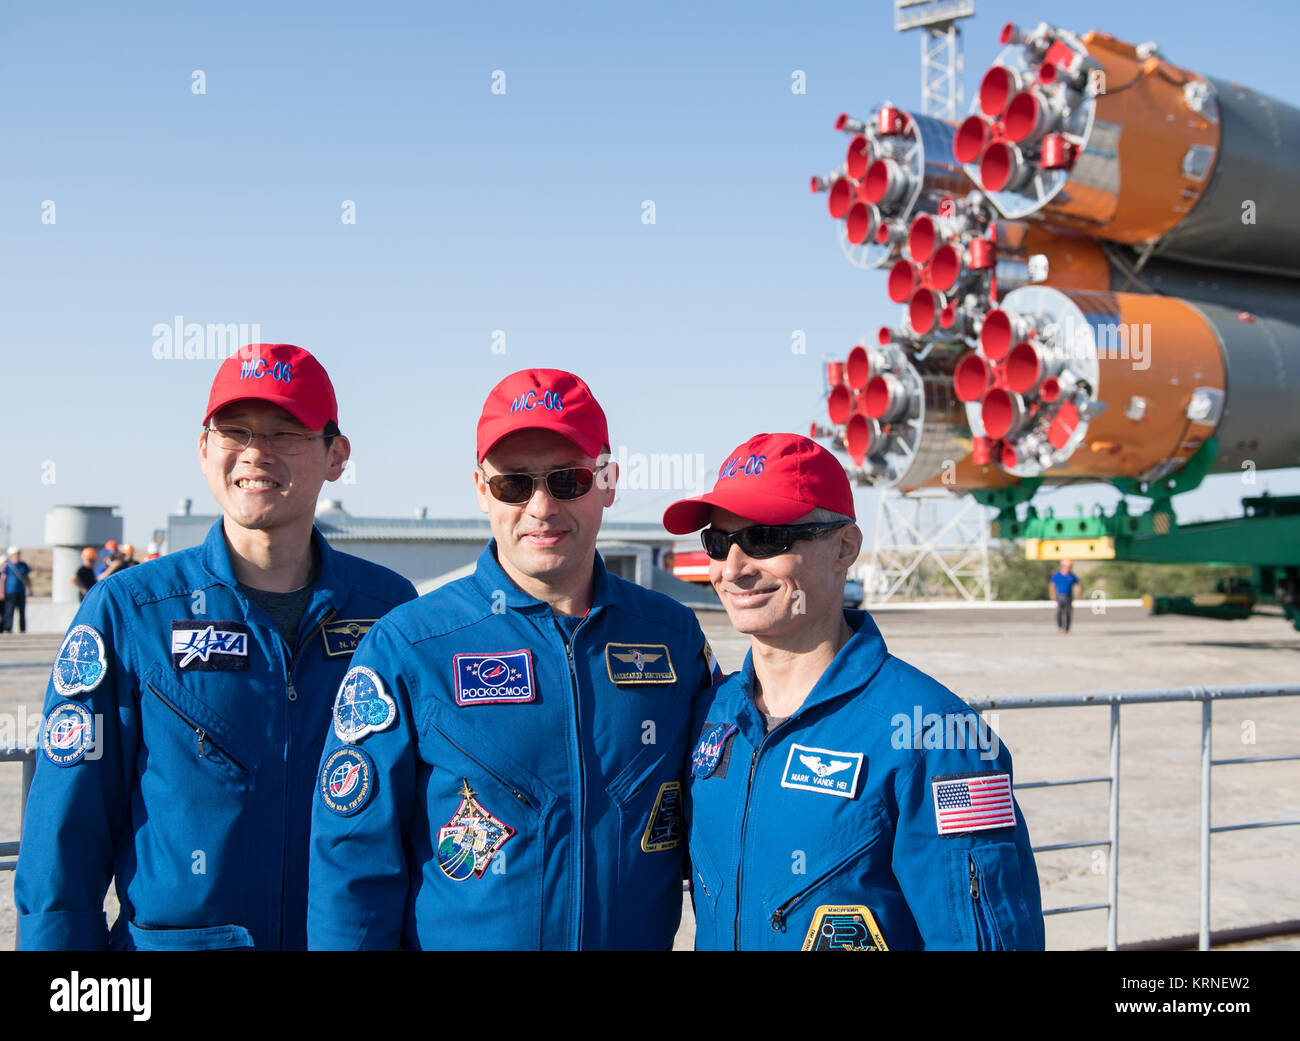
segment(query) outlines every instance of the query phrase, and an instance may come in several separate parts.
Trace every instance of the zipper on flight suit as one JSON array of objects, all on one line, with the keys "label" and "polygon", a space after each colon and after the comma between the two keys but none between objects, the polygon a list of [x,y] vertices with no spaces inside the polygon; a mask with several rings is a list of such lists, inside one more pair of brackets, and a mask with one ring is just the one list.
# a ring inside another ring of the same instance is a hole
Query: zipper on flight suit
[{"label": "zipper on flight suit", "polygon": [[486,773],[495,779],[501,786],[505,788],[525,806],[532,808],[532,803],[525,794],[515,789],[513,785],[493,770],[488,767],[478,758],[469,753],[434,722],[433,727],[444,740],[472,762],[478,766]]},{"label": "zipper on flight suit", "polygon": [[[284,909],[287,880],[286,876],[288,856],[286,851],[288,810],[290,803],[290,779],[292,775],[292,720],[287,712],[284,717],[286,726],[282,804],[286,811],[283,818],[286,823],[282,825],[279,941],[283,945],[284,933]],[[308,628],[306,636],[300,640],[296,648],[290,649],[277,628],[272,626],[284,652],[286,692],[288,702],[297,702],[298,696],[293,681],[293,675],[302,653],[312,639],[312,634],[335,615],[337,610],[330,606],[323,615]],[[298,623],[301,629],[301,617]]]},{"label": "zipper on flight suit", "polygon": [[582,950],[583,897],[585,889],[585,862],[583,854],[585,830],[585,766],[583,757],[580,714],[580,698],[573,647],[578,632],[586,622],[586,615],[565,639],[562,627],[552,613],[552,625],[559,631],[564,643],[571,682],[579,781],[579,823],[577,849],[579,870],[575,873],[574,896],[578,928],[576,949]]},{"label": "zipper on flight suit", "polygon": [[[866,846],[862,846],[852,851],[819,877],[807,885],[792,897],[785,901],[775,910],[770,919],[771,928],[775,931],[784,932],[787,914],[790,908],[801,900],[810,892],[862,853]],[[874,840],[874,835],[872,840],[868,842],[868,847]]]},{"label": "zipper on flight suit", "polygon": [[742,815],[741,853],[737,869],[735,926],[734,931],[734,950],[740,950],[741,923],[740,918],[742,894],[741,881],[743,874],[744,855],[748,818],[748,810],[757,760],[762,749],[770,735],[780,730],[790,721],[790,716],[771,731],[765,733],[758,746],[753,752],[748,775],[744,807]]},{"label": "zipper on flight suit", "polygon": [[183,713],[151,684],[147,684],[149,690],[196,734],[197,756],[201,759],[206,759],[208,747],[220,753],[233,765],[243,772],[248,772],[245,766],[241,763],[223,747],[211,739],[205,730]]}]

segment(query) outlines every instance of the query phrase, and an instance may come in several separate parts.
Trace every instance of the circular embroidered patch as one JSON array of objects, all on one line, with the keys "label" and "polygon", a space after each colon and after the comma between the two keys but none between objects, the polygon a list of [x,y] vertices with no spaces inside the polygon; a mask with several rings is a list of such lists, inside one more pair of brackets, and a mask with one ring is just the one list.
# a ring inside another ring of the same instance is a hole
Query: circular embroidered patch
[{"label": "circular embroidered patch", "polygon": [[63,767],[70,766],[80,761],[94,745],[94,732],[93,717],[84,706],[70,702],[64,702],[55,706],[46,718],[42,733],[42,748],[47,759],[56,765]]},{"label": "circular embroidered patch", "polygon": [[52,671],[52,681],[57,692],[64,697],[74,697],[94,690],[102,681],[107,671],[107,666],[104,641],[100,633],[89,625],[77,624],[69,630],[55,658]]},{"label": "circular embroidered patch", "polygon": [[373,794],[374,782],[374,764],[368,754],[356,747],[338,748],[328,757],[322,767],[320,781],[320,792],[325,805],[334,812],[343,816],[351,816],[365,806]]}]

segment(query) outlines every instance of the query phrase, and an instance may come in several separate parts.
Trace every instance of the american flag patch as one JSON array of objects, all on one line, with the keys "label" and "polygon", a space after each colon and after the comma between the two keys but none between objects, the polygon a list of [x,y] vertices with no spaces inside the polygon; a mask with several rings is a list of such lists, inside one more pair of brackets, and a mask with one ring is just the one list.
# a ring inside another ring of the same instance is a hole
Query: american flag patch
[{"label": "american flag patch", "polygon": [[1016,821],[1009,774],[974,773],[970,774],[940,776],[931,779],[938,835],[946,835],[1016,826]]}]

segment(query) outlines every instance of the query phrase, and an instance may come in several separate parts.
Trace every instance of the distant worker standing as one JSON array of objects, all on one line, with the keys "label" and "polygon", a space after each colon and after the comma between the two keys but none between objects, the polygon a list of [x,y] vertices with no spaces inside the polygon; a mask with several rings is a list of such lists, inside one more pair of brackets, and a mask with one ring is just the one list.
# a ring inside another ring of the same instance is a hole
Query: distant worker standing
[{"label": "distant worker standing", "polygon": [[1059,570],[1050,577],[1050,586],[1057,603],[1056,625],[1059,631],[1069,633],[1072,617],[1072,604],[1074,597],[1074,589],[1081,584],[1079,578],[1072,573],[1072,560],[1062,558]]},{"label": "distant worker standing", "polygon": [[31,590],[30,571],[29,565],[22,561],[18,547],[12,545],[8,550],[8,558],[3,567],[3,586],[4,594],[2,619],[0,617],[0,630],[6,633],[13,632],[14,615],[18,614],[19,632],[26,633],[25,601]]},{"label": "distant worker standing", "polygon": [[86,547],[81,554],[82,564],[70,581],[77,587],[79,594],[79,600],[84,600],[85,596],[96,582],[94,567],[97,557],[96,551],[92,548]]}]

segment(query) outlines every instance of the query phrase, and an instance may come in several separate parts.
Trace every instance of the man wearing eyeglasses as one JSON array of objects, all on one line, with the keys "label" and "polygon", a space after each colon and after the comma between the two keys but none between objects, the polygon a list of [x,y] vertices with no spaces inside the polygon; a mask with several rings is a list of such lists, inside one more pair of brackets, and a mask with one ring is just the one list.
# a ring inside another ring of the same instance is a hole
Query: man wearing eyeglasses
[{"label": "man wearing eyeglasses", "polygon": [[696,703],[687,808],[697,949],[833,950],[966,949],[1042,949],[1044,941],[1038,879],[1025,823],[1011,793],[1011,757],[975,713],[938,682],[889,654],[871,615],[841,607],[845,578],[861,547],[850,484],[841,463],[815,442],[793,434],[758,434],[731,453],[711,493],[672,504],[663,516],[666,529],[682,535],[701,528],[713,583],[736,630],[751,637],[751,650],[742,667]]},{"label": "man wearing eyeglasses", "polygon": [[717,673],[699,625],[689,608],[607,573],[595,546],[603,512],[613,502],[617,480],[603,411],[582,379],[561,370],[531,369],[510,375],[490,392],[478,422],[475,491],[493,533],[473,572],[392,613],[368,633],[338,694],[333,732],[324,750],[313,827],[308,931],[311,948],[665,949],[671,945],[680,915],[684,849],[681,795],[692,699]]},{"label": "man wearing eyeglasses", "polygon": [[[40,752],[27,810],[15,885],[21,948],[162,950],[306,947],[307,847],[319,756],[331,719],[332,698],[363,631],[392,607],[415,597],[410,582],[387,569],[331,549],[312,524],[323,482],[339,479],[349,456],[330,379],[318,361],[298,346],[252,344],[223,362],[213,383],[197,448],[202,471],[222,513],[202,545],[143,563],[91,587],[56,657],[46,698]],[[121,911],[110,931],[103,910],[105,892],[114,877]]]}]

